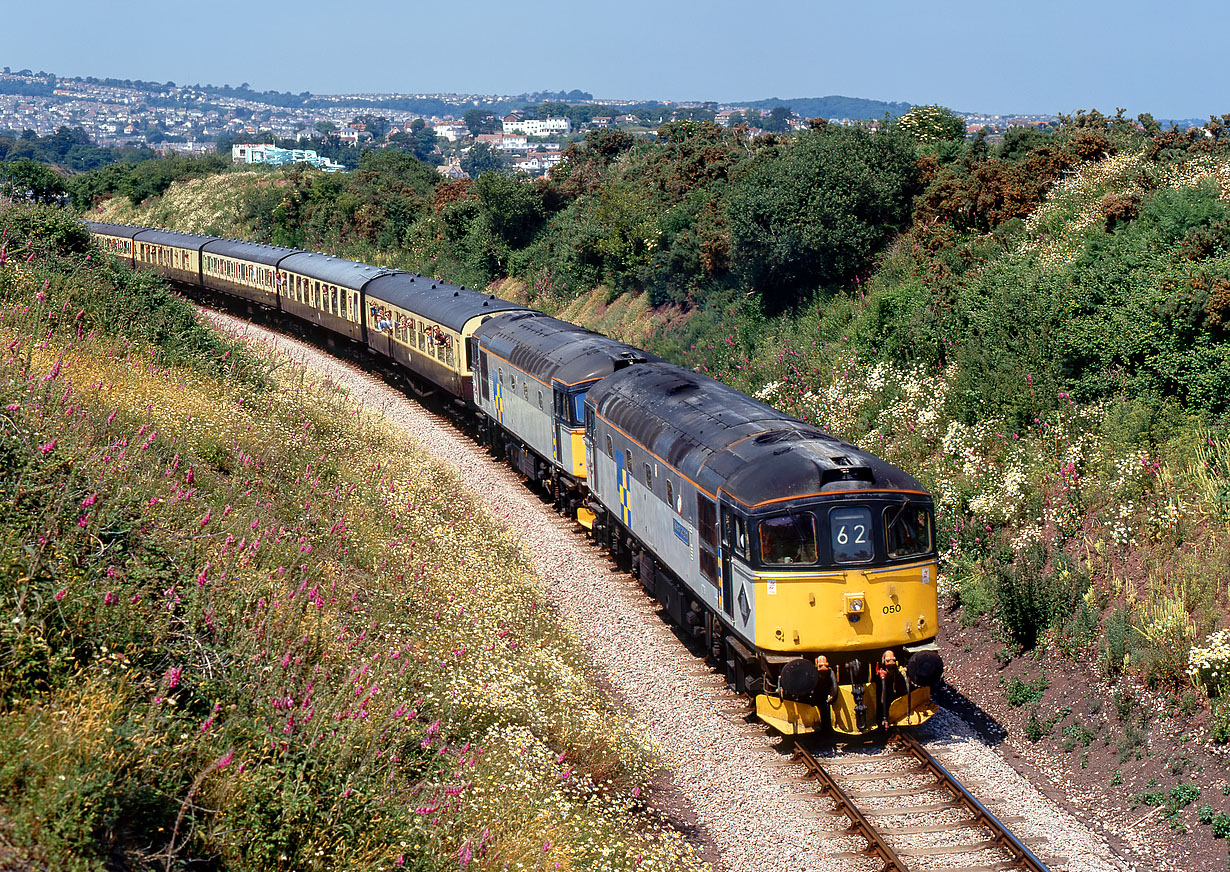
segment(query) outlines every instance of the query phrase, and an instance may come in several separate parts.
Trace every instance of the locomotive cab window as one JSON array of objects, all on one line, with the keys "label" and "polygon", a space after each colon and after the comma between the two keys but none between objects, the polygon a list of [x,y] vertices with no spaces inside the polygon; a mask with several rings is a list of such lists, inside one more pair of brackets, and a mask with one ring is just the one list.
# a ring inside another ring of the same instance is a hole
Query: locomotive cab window
[{"label": "locomotive cab window", "polygon": [[829,515],[831,544],[834,562],[839,563],[867,562],[874,557],[871,528],[871,513],[868,508],[834,508]]},{"label": "locomotive cab window", "polygon": [[932,550],[931,514],[927,509],[915,508],[908,503],[901,506],[887,508],[884,513],[884,520],[887,554],[890,559],[903,558],[927,554]]},{"label": "locomotive cab window", "polygon": [[798,512],[766,519],[759,523],[760,546],[762,561],[767,565],[815,564],[817,557],[817,542],[815,518],[810,512]]}]

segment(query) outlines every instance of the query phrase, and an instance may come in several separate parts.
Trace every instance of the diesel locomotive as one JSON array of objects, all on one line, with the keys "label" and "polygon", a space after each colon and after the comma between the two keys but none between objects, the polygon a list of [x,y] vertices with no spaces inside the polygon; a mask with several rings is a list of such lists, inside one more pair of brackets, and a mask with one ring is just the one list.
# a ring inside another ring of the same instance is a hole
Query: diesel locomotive
[{"label": "diesel locomotive", "polygon": [[126,225],[90,223],[90,231],[105,252],[181,285],[225,294],[254,313],[274,310],[310,326],[328,345],[358,347],[398,368],[418,392],[441,397],[490,449],[544,491],[631,572],[676,624],[705,649],[733,686],[753,697],[758,718],[785,734],[829,730],[852,735],[924,722],[936,711],[930,693],[943,674],[937,646],[937,559],[932,498],[914,478],[883,460],[722,384],[627,344],[481,292],[409,273],[293,249]]}]

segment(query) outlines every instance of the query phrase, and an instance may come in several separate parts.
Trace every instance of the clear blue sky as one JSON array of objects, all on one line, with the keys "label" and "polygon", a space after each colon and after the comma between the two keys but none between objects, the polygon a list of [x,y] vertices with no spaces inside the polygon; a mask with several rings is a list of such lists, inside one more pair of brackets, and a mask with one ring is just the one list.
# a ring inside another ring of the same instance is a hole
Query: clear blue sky
[{"label": "clear blue sky", "polygon": [[1230,10],[1225,0],[1085,0],[874,2],[818,0],[618,0],[604,4],[584,0],[391,2],[218,0],[192,3],[12,0],[0,21],[0,65],[72,75],[237,85],[247,80],[253,88],[322,93],[383,92],[465,92],[509,94],[578,88],[603,98],[725,100],[838,95],[945,105],[961,111],[1043,113],[1124,107],[1133,115],[1146,110],[1161,118],[1201,117],[1230,111],[1230,65],[1226,57]]}]

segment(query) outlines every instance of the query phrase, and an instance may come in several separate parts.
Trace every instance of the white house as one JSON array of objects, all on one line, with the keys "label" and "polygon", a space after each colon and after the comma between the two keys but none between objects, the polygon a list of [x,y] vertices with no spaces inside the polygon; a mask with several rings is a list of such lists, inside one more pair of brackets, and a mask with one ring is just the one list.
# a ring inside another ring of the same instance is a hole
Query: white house
[{"label": "white house", "polygon": [[437,137],[441,137],[446,139],[450,142],[455,142],[469,136],[469,130],[467,126],[464,122],[442,122],[434,126],[434,131]]}]

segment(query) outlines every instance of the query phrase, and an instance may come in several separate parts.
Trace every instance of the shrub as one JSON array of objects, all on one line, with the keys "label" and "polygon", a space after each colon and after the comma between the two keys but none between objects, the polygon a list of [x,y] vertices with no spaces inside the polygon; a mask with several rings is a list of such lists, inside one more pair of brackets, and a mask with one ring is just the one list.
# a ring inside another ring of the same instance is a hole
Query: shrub
[{"label": "shrub", "polygon": [[1066,620],[1088,586],[1088,582],[1066,555],[1059,554],[1049,567],[1046,563],[1047,550],[1040,544],[1028,545],[1015,564],[995,563],[992,578],[1000,620],[1011,639],[1025,649],[1034,648],[1042,634],[1060,618]]},{"label": "shrub", "polygon": [[1220,697],[1230,684],[1230,630],[1224,629],[1211,634],[1202,644],[1192,646],[1188,655],[1187,674],[1193,682],[1202,687],[1212,697]]},{"label": "shrub", "polygon": [[1049,686],[1049,681],[1044,674],[1031,681],[1025,681],[1016,677],[1010,678],[1005,687],[1005,698],[1010,706],[1017,707],[1037,703],[1041,701],[1046,690]]}]

